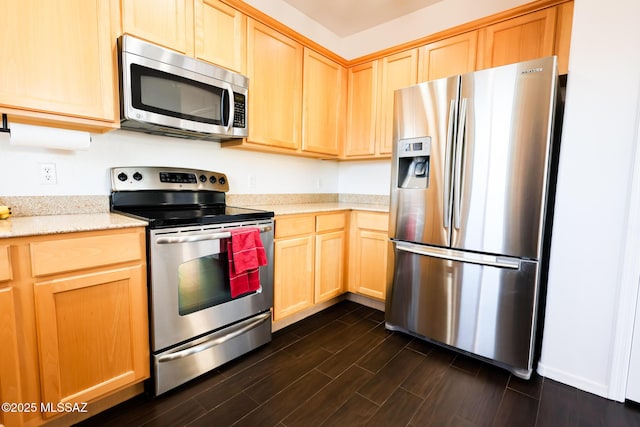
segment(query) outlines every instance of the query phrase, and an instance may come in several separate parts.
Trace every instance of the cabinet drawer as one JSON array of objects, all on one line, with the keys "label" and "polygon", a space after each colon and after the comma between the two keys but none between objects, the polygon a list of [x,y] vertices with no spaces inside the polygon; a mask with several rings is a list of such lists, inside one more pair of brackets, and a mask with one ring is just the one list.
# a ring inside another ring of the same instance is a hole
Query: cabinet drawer
[{"label": "cabinet drawer", "polygon": [[300,216],[276,218],[275,223],[275,238],[279,238],[313,233],[315,229],[315,223],[313,214],[308,216]]},{"label": "cabinet drawer", "polygon": [[104,266],[119,263],[139,260],[143,258],[144,238],[143,232],[125,233],[98,235],[59,239],[33,243],[30,246],[32,265],[32,273],[35,277],[63,272]]},{"label": "cabinet drawer", "polygon": [[334,214],[318,215],[316,218],[316,232],[322,232],[331,230],[335,230],[344,229],[346,225],[346,217],[344,213],[336,213]]},{"label": "cabinet drawer", "polygon": [[360,212],[356,212],[356,219],[357,227],[360,228],[372,230],[384,231],[384,232],[388,231],[388,214],[384,213]]},{"label": "cabinet drawer", "polygon": [[12,279],[12,274],[9,253],[10,246],[6,245],[0,245],[0,281],[6,281]]}]

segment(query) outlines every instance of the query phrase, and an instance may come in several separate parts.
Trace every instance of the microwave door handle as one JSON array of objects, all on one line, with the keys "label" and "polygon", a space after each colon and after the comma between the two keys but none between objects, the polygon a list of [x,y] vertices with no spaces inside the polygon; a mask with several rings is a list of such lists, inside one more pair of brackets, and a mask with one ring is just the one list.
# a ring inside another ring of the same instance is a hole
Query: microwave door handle
[{"label": "microwave door handle", "polygon": [[235,113],[234,102],[233,90],[230,84],[225,84],[225,89],[227,92],[227,94],[229,101],[228,122],[225,127],[226,128],[226,132],[229,133],[232,127],[234,120],[234,111]]}]

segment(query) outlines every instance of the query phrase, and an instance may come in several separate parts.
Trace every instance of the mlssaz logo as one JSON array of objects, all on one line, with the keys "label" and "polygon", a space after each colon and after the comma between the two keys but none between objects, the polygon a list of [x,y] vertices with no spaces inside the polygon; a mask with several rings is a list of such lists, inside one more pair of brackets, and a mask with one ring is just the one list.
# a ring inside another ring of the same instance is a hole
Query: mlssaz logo
[{"label": "mlssaz logo", "polygon": [[525,74],[538,73],[543,71],[543,68],[541,67],[539,68],[535,68],[522,71],[521,74]]}]

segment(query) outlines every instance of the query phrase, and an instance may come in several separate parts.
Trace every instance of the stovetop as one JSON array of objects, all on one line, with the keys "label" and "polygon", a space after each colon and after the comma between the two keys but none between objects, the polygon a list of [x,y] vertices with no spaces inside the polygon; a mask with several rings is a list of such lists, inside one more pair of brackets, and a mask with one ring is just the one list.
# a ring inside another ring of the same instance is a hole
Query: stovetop
[{"label": "stovetop", "polygon": [[272,212],[253,209],[229,206],[213,206],[215,207],[185,208],[135,208],[113,209],[113,211],[140,218],[147,220],[150,228],[160,228],[182,226],[197,226],[242,221],[273,218],[274,213]]},{"label": "stovetop", "polygon": [[159,228],[181,226],[194,226],[273,218],[274,212],[225,205],[225,193],[229,188],[227,177],[223,173],[202,170],[167,167],[121,167],[111,169],[112,192],[111,197],[111,211],[133,216],[147,220],[150,228]]}]

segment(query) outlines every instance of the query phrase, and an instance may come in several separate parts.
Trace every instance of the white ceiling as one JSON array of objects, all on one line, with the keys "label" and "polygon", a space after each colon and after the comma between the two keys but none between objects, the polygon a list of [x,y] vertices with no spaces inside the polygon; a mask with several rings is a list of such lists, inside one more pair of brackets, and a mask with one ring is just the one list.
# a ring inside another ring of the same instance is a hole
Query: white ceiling
[{"label": "white ceiling", "polygon": [[437,3],[442,0],[316,0],[284,0],[284,1],[340,37],[345,37],[376,26],[383,23],[411,13]]}]

